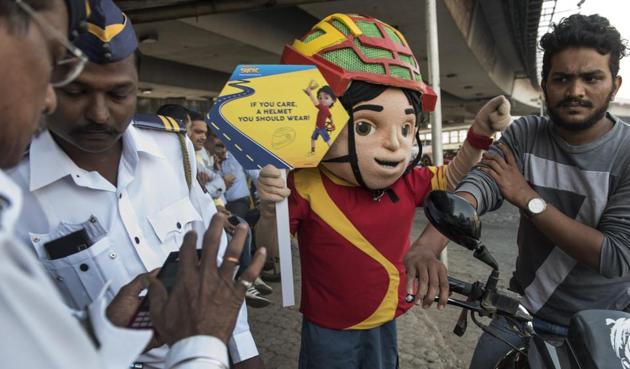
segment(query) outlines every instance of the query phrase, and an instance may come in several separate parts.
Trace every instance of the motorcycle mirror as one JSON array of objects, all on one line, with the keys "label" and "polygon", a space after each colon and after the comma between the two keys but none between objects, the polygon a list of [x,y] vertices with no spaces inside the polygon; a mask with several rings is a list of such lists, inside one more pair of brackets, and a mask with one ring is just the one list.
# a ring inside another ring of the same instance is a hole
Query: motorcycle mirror
[{"label": "motorcycle mirror", "polygon": [[426,198],[424,208],[425,214],[432,225],[441,233],[451,240],[471,250],[475,250],[480,243],[481,229],[481,222],[474,207],[463,198],[455,194],[440,190],[436,190],[429,193]]}]

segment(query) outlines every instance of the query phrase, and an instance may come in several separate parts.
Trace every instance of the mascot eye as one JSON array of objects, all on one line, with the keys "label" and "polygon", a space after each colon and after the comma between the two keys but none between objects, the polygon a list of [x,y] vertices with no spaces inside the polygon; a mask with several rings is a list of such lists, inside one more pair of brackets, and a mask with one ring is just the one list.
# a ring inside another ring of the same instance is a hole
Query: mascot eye
[{"label": "mascot eye", "polygon": [[375,131],[375,127],[371,124],[367,122],[361,121],[360,121],[356,123],[355,130],[356,133],[361,136],[368,136],[374,133]]},{"label": "mascot eye", "polygon": [[409,124],[404,124],[401,131],[403,136],[406,137],[408,136],[411,130],[411,125]]}]

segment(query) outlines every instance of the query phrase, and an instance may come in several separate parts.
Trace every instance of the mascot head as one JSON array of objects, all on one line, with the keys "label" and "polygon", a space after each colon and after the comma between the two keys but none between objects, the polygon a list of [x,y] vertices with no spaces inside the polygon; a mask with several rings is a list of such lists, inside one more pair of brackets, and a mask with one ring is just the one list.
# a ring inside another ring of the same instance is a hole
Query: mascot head
[{"label": "mascot head", "polygon": [[337,176],[351,183],[376,192],[387,190],[405,171],[409,164],[414,135],[417,139],[417,121],[421,112],[433,111],[437,97],[433,90],[423,83],[417,61],[403,35],[393,27],[374,18],[347,14],[332,14],[317,24],[302,38],[285,47],[281,61],[286,64],[315,64],[351,117],[348,124],[333,144],[322,162],[323,166]]}]

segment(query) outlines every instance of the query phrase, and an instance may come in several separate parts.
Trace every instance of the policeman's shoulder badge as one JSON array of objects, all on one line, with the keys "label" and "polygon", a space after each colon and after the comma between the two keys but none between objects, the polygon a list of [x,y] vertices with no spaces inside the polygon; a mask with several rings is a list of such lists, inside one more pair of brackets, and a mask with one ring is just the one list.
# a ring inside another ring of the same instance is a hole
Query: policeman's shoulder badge
[{"label": "policeman's shoulder badge", "polygon": [[168,116],[140,113],[136,113],[133,118],[133,125],[138,128],[169,132],[180,133],[185,133],[186,129],[185,125],[181,120],[173,118]]},{"label": "policeman's shoulder badge", "polygon": [[168,116],[139,113],[136,113],[133,118],[133,125],[138,128],[166,132],[177,133],[177,137],[179,141],[180,147],[182,154],[182,161],[185,177],[189,190],[191,189],[192,183],[192,172],[189,154],[187,149],[186,138],[186,128],[184,123],[180,120]]}]

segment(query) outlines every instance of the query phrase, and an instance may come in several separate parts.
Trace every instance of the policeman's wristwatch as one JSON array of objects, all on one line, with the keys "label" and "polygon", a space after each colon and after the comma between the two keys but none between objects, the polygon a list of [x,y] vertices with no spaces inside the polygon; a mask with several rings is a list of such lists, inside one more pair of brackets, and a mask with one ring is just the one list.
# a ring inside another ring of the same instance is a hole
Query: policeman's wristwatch
[{"label": "policeman's wristwatch", "polygon": [[547,208],[547,204],[544,199],[543,199],[539,197],[535,197],[535,198],[530,199],[527,204],[527,206],[525,210],[528,216],[532,217],[541,213]]}]

